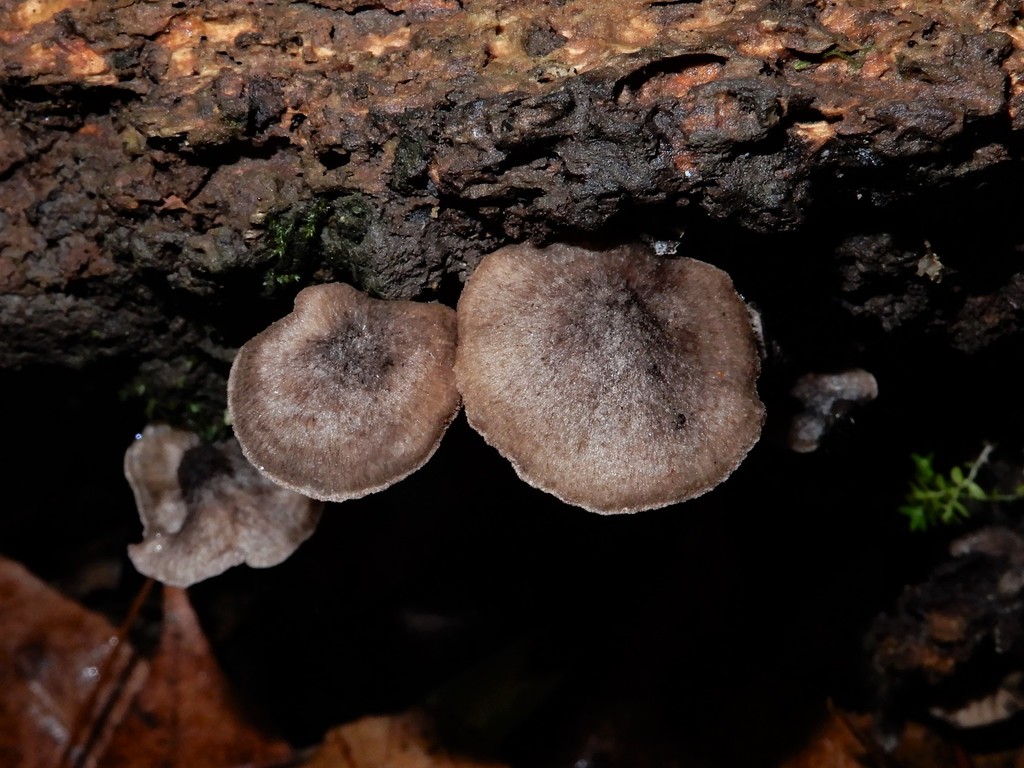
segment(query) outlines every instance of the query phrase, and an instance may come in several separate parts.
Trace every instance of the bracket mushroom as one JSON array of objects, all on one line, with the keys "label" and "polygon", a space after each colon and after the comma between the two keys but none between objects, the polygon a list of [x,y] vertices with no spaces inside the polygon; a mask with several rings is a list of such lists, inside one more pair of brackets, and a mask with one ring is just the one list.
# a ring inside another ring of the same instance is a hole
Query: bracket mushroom
[{"label": "bracket mushroom", "polygon": [[288,558],[315,530],[323,505],[277,485],[260,475],[242,455],[236,440],[203,445],[196,434],[161,425],[150,425],[125,453],[124,467],[143,525],[143,542],[129,546],[129,556],[138,571],[171,586],[187,587],[242,563],[255,567],[271,567]]},{"label": "bracket mushroom", "polygon": [[765,412],[755,390],[760,363],[749,312],[726,273],[708,264],[688,258],[659,258],[638,244],[598,251],[558,243],[541,249],[523,245],[507,246],[484,258],[466,285],[458,306],[459,342],[455,374],[470,424],[509,461],[523,480],[570,503],[601,514],[624,513],[660,507],[699,496],[729,477],[759,437]]},{"label": "bracket mushroom", "polygon": [[294,310],[242,346],[233,363],[228,382],[228,405],[236,436],[245,455],[261,473],[286,488],[324,501],[344,501],[382,490],[415,471],[431,457],[461,404],[453,373],[456,342],[455,312],[441,304],[376,300],[345,284],[324,284],[304,288],[296,297]]}]

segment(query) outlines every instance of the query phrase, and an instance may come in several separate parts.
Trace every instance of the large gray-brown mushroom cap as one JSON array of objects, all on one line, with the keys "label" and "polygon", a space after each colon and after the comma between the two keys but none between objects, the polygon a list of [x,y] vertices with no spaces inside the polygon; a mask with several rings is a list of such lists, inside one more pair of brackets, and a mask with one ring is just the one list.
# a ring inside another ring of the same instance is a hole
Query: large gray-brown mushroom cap
[{"label": "large gray-brown mushroom cap", "polygon": [[124,465],[126,479],[132,488],[143,527],[143,542],[129,546],[129,556],[138,571],[169,585],[186,587],[243,563],[256,567],[271,567],[288,558],[315,530],[323,505],[279,486],[258,473],[243,456],[236,441],[230,440],[202,446],[197,435],[163,425],[147,426],[142,435],[126,451]]},{"label": "large gray-brown mushroom cap", "polygon": [[228,402],[235,433],[247,458],[265,475],[285,487],[319,500],[342,501],[382,490],[418,469],[432,456],[460,404],[453,373],[456,342],[455,311],[440,304],[375,300],[342,283],[307,287],[296,296],[294,311],[246,343],[238,352],[229,377]]},{"label": "large gray-brown mushroom cap", "polygon": [[638,245],[597,252],[562,244],[543,248],[508,246],[486,257],[466,285],[458,306],[459,336],[456,377],[470,424],[513,465],[521,479],[570,503],[605,515],[656,508],[702,495],[730,475],[758,439],[765,414],[755,388],[760,364],[748,310],[724,271],[693,259],[660,259]]}]

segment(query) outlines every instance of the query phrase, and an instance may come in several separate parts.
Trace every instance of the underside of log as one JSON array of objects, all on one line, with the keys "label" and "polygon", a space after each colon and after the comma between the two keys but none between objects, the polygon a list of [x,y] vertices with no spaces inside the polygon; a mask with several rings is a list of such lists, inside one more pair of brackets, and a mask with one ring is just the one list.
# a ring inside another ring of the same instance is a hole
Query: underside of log
[{"label": "underside of log", "polygon": [[[791,307],[796,284],[840,317],[868,317],[877,331],[937,329],[952,346],[972,351],[1018,331],[1024,299],[1024,275],[1014,264],[1020,239],[1011,213],[1024,115],[1024,36],[1015,4],[977,0],[937,3],[593,0],[394,0],[252,3],[197,1],[3,0],[0,19],[0,364],[9,370],[40,363],[77,367],[103,358],[130,359],[153,379],[221,378],[236,346],[284,310],[302,284],[340,278],[379,296],[452,299],[481,256],[508,242],[582,240],[598,244],[643,240],[658,252],[692,255],[728,267],[749,300]],[[772,320],[781,331],[808,321],[785,311]]]}]

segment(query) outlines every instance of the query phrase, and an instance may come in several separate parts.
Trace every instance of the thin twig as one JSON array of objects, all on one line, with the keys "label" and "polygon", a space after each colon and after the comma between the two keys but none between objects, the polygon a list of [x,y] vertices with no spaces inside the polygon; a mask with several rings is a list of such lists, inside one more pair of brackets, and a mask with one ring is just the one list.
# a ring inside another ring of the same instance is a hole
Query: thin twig
[{"label": "thin twig", "polygon": [[[139,658],[133,655],[110,687],[102,684],[115,668],[127,646],[127,635],[135,624],[155,582],[149,577],[139,590],[115,635],[116,645],[101,664],[97,681],[84,703],[80,706],[68,735],[68,740],[57,764],[57,768],[83,768],[102,733],[121,690],[135,669]],[[101,708],[97,703],[104,689],[111,692]],[[81,748],[76,747],[80,742]]]}]

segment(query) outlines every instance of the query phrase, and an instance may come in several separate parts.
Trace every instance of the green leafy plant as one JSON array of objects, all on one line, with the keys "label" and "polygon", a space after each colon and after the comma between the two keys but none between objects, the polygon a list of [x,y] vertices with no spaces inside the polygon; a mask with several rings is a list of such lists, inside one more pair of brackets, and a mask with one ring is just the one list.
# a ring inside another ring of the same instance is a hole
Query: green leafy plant
[{"label": "green leafy plant", "polygon": [[915,466],[915,475],[899,512],[908,518],[911,531],[924,531],[935,525],[960,523],[970,517],[969,501],[986,503],[1015,501],[1024,498],[1024,485],[1020,485],[1010,494],[987,490],[980,486],[976,480],[979,469],[986,463],[993,449],[993,445],[985,445],[980,454],[970,463],[952,467],[946,475],[937,471],[933,465],[933,455],[912,454],[911,458]]}]

